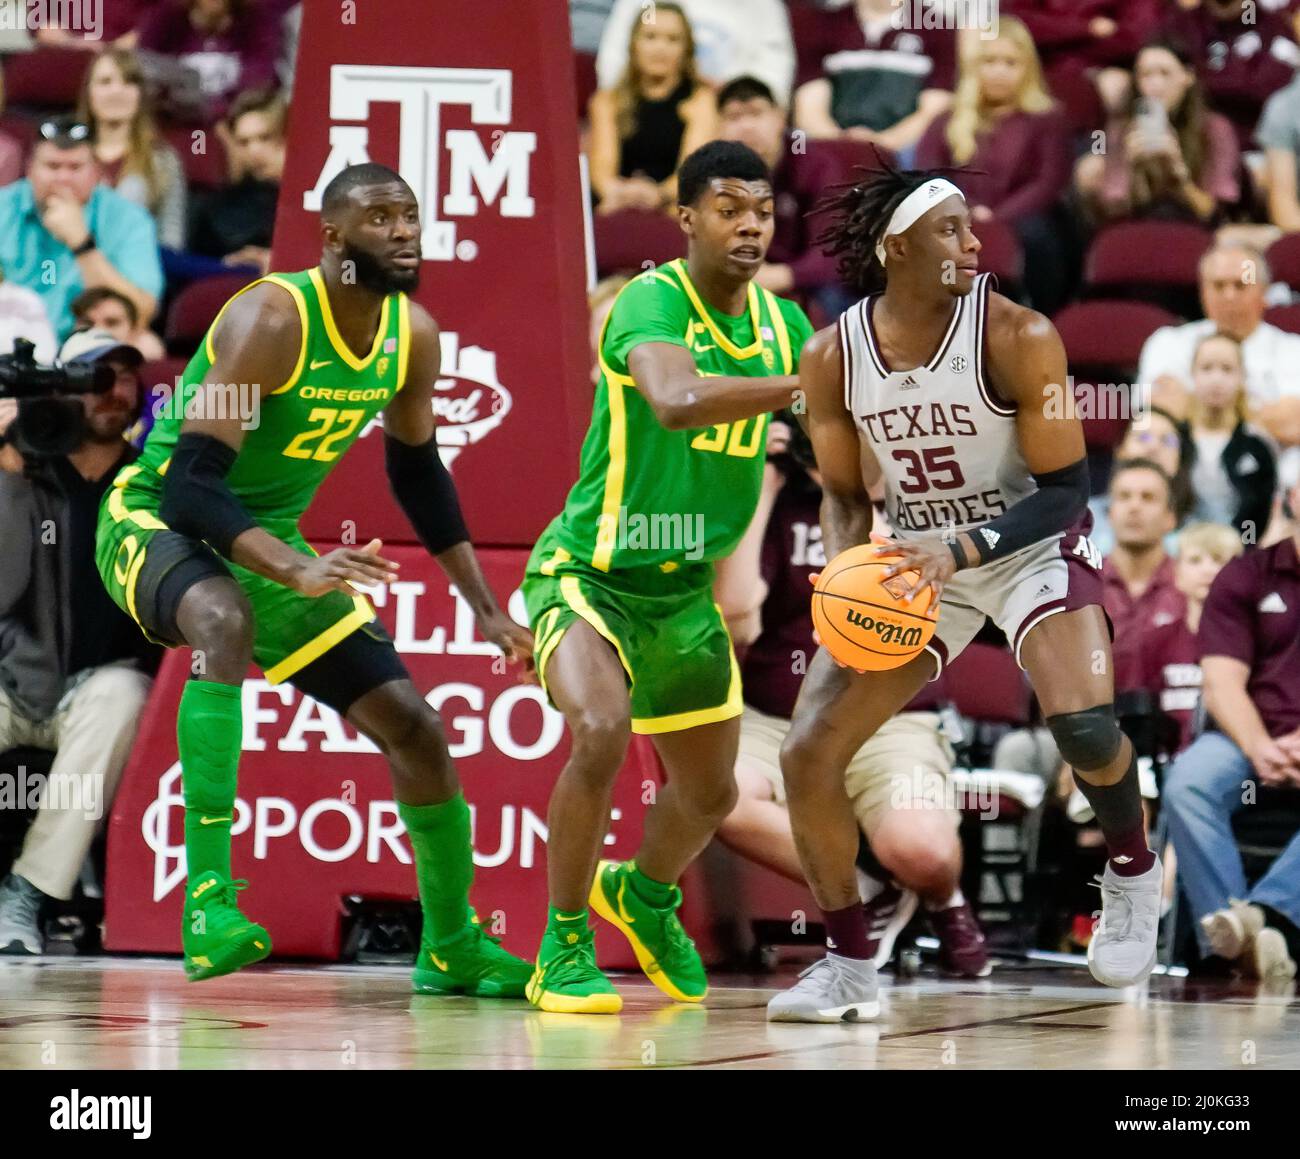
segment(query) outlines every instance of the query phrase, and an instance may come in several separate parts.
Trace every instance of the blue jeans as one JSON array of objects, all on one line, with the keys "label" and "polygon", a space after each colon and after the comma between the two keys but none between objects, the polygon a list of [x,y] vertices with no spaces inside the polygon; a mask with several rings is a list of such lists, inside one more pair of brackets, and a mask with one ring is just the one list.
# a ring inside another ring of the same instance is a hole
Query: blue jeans
[{"label": "blue jeans", "polygon": [[1169,831],[1177,856],[1179,880],[1197,919],[1196,935],[1203,956],[1210,951],[1198,919],[1227,906],[1231,897],[1270,906],[1300,926],[1300,832],[1296,835],[1253,889],[1248,890],[1241,856],[1231,829],[1231,817],[1241,807],[1245,784],[1256,782],[1252,764],[1238,746],[1224,734],[1207,731],[1175,760],[1164,788],[1163,805],[1167,812]]}]

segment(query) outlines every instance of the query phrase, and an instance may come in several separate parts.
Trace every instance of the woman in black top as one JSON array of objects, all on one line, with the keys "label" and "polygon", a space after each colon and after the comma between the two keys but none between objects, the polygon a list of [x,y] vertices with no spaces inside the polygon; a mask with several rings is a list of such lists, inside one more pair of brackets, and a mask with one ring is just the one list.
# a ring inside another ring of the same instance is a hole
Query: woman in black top
[{"label": "woman in black top", "polygon": [[631,35],[627,68],[615,89],[595,92],[589,105],[591,185],[600,211],[671,209],[676,202],[676,170],[682,158],[716,136],[717,116],[713,92],[696,77],[693,38],[688,20],[678,4],[657,3],[652,21],[635,21]]}]

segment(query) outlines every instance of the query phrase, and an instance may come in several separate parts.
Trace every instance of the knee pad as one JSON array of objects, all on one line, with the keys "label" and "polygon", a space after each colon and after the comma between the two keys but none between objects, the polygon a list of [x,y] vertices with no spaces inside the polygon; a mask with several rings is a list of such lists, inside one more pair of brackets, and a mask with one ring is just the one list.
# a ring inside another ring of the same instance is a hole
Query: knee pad
[{"label": "knee pad", "polygon": [[1098,770],[1109,764],[1120,750],[1124,736],[1115,718],[1113,704],[1105,704],[1077,712],[1060,714],[1048,717],[1046,721],[1063,759],[1073,768],[1086,772]]}]

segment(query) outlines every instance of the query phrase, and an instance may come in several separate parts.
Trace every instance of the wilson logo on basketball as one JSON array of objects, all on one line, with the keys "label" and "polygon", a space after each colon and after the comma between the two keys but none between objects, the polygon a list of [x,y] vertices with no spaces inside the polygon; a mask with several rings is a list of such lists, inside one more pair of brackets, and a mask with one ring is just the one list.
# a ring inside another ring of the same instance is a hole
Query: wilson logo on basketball
[{"label": "wilson logo on basketball", "polygon": [[898,624],[881,620],[864,613],[850,609],[845,612],[848,623],[873,632],[879,637],[881,643],[898,645],[904,648],[917,648],[923,643],[921,627],[904,627]]}]

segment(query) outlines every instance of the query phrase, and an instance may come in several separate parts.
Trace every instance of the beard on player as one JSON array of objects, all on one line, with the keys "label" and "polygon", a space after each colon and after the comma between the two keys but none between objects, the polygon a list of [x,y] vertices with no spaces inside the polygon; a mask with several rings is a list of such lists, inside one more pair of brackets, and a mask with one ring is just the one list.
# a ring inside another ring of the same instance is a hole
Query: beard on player
[{"label": "beard on player", "polygon": [[[344,263],[351,262],[358,284],[374,293],[383,296],[399,292],[410,294],[418,289],[420,274],[420,264],[408,267],[393,264],[392,259],[400,253],[407,252],[405,248],[385,254],[366,249],[354,241],[345,241],[341,258]],[[413,247],[418,255],[418,240]]]}]

